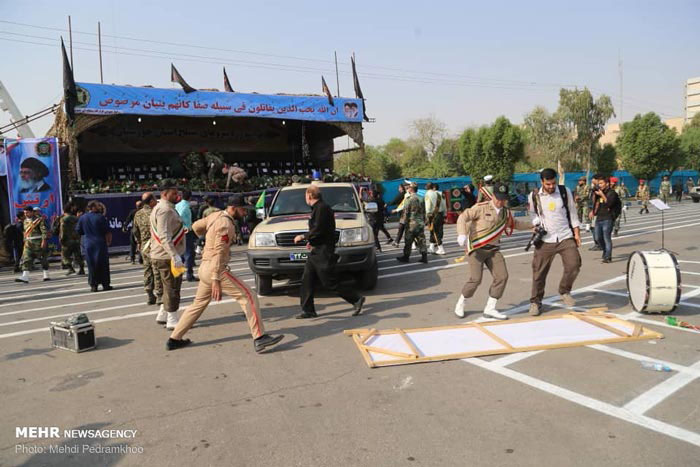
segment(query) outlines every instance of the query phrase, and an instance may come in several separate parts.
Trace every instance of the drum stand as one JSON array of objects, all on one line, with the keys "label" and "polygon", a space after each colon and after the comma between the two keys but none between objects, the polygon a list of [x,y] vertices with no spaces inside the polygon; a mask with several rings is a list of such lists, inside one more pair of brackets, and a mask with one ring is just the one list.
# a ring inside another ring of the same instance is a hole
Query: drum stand
[{"label": "drum stand", "polygon": [[661,231],[662,241],[662,245],[661,249],[664,250],[665,250],[664,236],[664,210],[661,210],[662,219],[662,226]]}]

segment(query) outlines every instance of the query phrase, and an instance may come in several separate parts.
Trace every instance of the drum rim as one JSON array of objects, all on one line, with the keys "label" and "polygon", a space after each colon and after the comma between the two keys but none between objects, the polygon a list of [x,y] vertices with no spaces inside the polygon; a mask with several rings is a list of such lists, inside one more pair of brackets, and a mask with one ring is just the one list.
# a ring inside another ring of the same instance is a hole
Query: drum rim
[{"label": "drum rim", "polygon": [[669,314],[676,310],[679,304],[681,296],[682,291],[681,276],[680,267],[678,262],[674,254],[670,251],[664,250],[670,255],[672,259],[675,266],[677,278],[677,293],[675,303],[672,309],[668,312]]},{"label": "drum rim", "polygon": [[[631,305],[634,310],[640,313],[644,313],[646,310],[648,305],[650,288],[648,269],[648,265],[646,260],[644,256],[639,249],[630,254],[627,264],[627,275],[626,282],[628,293],[628,298]],[[633,256],[638,253],[642,261],[643,265],[645,269],[645,284],[646,290],[644,304],[640,311],[637,309],[634,304],[631,297],[630,284],[629,270],[631,261]]]}]

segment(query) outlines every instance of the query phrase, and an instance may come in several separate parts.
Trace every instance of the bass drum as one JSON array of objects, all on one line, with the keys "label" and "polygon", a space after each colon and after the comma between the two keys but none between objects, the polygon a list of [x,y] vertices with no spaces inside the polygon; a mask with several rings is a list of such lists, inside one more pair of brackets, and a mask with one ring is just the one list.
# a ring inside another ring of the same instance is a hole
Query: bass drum
[{"label": "bass drum", "polygon": [[635,311],[643,313],[669,313],[675,310],[680,300],[681,292],[681,284],[680,269],[674,254],[664,250],[656,250],[654,251],[636,251],[630,255],[627,266],[627,284],[630,303]]}]

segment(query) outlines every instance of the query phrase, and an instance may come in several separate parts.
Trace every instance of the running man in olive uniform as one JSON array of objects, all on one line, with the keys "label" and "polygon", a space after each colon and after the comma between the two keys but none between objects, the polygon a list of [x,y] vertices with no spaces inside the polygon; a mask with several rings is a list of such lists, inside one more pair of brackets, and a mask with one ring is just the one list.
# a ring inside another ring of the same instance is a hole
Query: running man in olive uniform
[{"label": "running man in olive uniform", "polygon": [[508,208],[507,203],[509,198],[507,185],[498,183],[494,187],[494,192],[491,200],[480,203],[462,212],[457,221],[458,240],[459,246],[465,246],[467,251],[470,270],[470,277],[464,286],[454,310],[455,314],[461,318],[465,315],[466,299],[471,298],[476,291],[482,280],[484,264],[492,274],[493,279],[489,292],[489,298],[483,312],[484,317],[504,320],[509,317],[499,312],[495,307],[497,302],[503,295],[508,278],[508,274],[504,257],[499,250],[500,237],[505,233],[510,236],[513,229],[528,230],[532,228],[531,221],[527,218],[519,219],[514,217]]}]

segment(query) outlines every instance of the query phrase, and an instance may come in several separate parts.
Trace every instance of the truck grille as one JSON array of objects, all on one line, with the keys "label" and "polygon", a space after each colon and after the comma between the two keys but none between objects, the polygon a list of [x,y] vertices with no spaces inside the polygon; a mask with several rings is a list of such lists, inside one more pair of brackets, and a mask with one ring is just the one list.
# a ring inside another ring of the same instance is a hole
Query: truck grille
[{"label": "truck grille", "polygon": [[[289,232],[277,233],[275,236],[277,246],[282,247],[301,247],[303,244],[294,244],[294,238],[298,235],[307,233],[304,231],[296,231],[294,232]],[[335,232],[335,243],[337,244],[341,233],[337,230]]]}]

